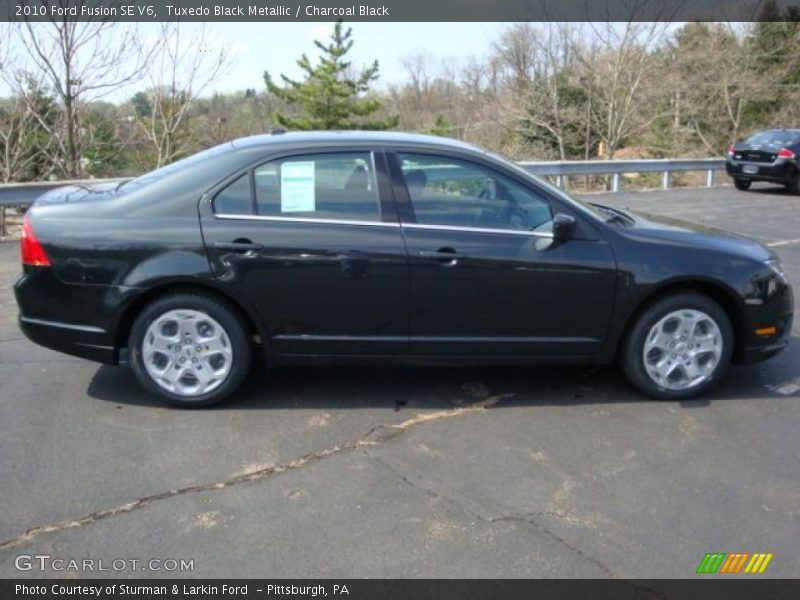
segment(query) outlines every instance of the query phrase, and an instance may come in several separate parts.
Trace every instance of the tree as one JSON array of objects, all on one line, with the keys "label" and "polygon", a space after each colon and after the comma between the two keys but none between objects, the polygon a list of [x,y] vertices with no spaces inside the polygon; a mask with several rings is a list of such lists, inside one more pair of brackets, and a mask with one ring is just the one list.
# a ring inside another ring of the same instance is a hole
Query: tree
[{"label": "tree", "polygon": [[317,40],[315,44],[322,54],[317,65],[312,65],[307,55],[303,54],[296,64],[306,73],[304,81],[295,81],[282,74],[283,87],[276,85],[267,71],[263,74],[268,91],[290,105],[299,105],[302,114],[291,116],[276,110],[274,117],[278,123],[288,128],[301,130],[362,129],[378,130],[394,128],[400,119],[394,115],[381,119],[366,120],[381,108],[381,103],[377,97],[369,96],[370,84],[378,79],[379,65],[377,59],[356,77],[352,76],[351,63],[344,58],[353,46],[352,29],[343,30],[342,21],[338,21],[327,45]]},{"label": "tree", "polygon": [[47,177],[53,171],[53,164],[47,158],[51,138],[40,124],[40,120],[51,125],[57,117],[57,111],[54,106],[52,97],[39,87],[31,80],[26,87],[26,96],[15,95],[0,101],[0,182],[37,180]]},{"label": "tree", "polygon": [[766,23],[730,25],[722,24],[688,23],[676,32],[669,48],[672,83],[676,96],[674,125],[687,133],[687,147],[700,147],[707,155],[718,156],[733,142],[753,129],[766,126],[792,125],[797,118],[799,53],[797,46],[797,25],[793,23],[770,22]]},{"label": "tree", "polygon": [[67,177],[78,177],[81,173],[81,160],[85,147],[83,122],[88,103],[140,79],[149,64],[154,48],[146,48],[136,30],[125,24],[106,19],[84,21],[60,20],[51,16],[50,21],[33,23],[27,20],[13,24],[12,38],[15,42],[16,56],[10,57],[13,68],[4,66],[1,73],[11,88],[21,97],[27,99],[26,84],[33,78],[52,91],[61,107],[61,117],[56,123],[38,122],[52,137],[50,157],[58,170]]},{"label": "tree", "polygon": [[[229,45],[224,45],[215,49],[214,53],[197,51],[212,46],[204,25],[190,37],[184,36],[178,22],[162,24],[161,38],[148,79],[150,87],[147,93],[139,92],[131,98],[135,116],[143,134],[154,154],[156,168],[162,166],[189,153],[195,145],[187,125],[191,107],[210,85],[226,74],[231,64]],[[224,116],[218,116],[218,123],[224,123]]]},{"label": "tree", "polygon": [[577,53],[582,69],[580,80],[591,95],[590,113],[593,129],[604,145],[606,157],[610,158],[632,136],[645,130],[661,116],[652,109],[659,104],[653,100],[663,94],[664,90],[658,79],[653,50],[661,41],[667,27],[667,23],[610,22],[602,24],[590,24],[590,42],[581,44]]},{"label": "tree", "polygon": [[433,125],[428,130],[430,134],[438,136],[450,136],[454,128],[452,124],[445,115],[440,114],[436,118]]},{"label": "tree", "polygon": [[586,116],[587,94],[573,75],[577,66],[575,58],[576,36],[571,24],[548,23],[535,27],[527,23],[515,25],[506,30],[495,47],[496,58],[501,66],[501,81],[513,99],[510,108],[516,119],[515,131],[526,147],[544,148],[548,157],[554,156],[561,160],[579,157],[586,142]]}]

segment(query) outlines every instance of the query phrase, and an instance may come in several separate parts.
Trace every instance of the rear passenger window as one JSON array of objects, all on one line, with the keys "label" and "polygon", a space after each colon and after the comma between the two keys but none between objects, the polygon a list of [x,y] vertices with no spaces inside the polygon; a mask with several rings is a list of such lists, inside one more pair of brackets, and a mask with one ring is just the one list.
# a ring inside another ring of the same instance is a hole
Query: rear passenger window
[{"label": "rear passenger window", "polygon": [[366,152],[304,155],[273,161],[256,168],[254,175],[258,215],[340,220],[369,221],[380,221],[381,215],[374,169],[370,153]]},{"label": "rear passenger window", "polygon": [[217,193],[213,202],[215,214],[252,214],[252,202],[251,198],[249,176],[246,174],[240,177]]}]

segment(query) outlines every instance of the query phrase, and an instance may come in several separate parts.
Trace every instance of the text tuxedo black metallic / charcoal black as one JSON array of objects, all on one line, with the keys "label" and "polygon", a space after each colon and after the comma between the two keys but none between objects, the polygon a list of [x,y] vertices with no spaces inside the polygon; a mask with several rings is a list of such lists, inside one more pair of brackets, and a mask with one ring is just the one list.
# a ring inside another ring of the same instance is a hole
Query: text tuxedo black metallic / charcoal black
[{"label": "text tuxedo black metallic / charcoal black", "polygon": [[284,364],[410,362],[444,364],[488,364],[619,363],[632,382],[647,395],[665,399],[690,397],[710,388],[730,364],[768,359],[787,345],[793,316],[793,294],[776,256],[761,244],[733,234],[580,202],[511,163],[465,144],[433,137],[401,134],[340,132],[275,134],[235,140],[124,183],[61,188],[41,196],[26,215],[22,247],[23,273],[15,285],[22,329],[32,341],[71,354],[116,365],[125,348],[137,380],[151,393],[172,404],[195,406],[213,403],[232,393],[244,379],[255,354],[272,367]]}]

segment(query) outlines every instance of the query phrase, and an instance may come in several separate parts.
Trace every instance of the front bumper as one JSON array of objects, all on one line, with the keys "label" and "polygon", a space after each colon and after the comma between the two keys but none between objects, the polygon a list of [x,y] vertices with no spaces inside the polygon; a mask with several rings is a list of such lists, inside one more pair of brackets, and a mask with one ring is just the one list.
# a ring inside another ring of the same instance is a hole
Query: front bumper
[{"label": "front bumper", "polygon": [[[785,159],[779,159],[772,163],[752,162],[748,161],[728,159],[726,162],[726,171],[728,175],[734,178],[751,181],[764,181],[785,184],[791,183],[798,173],[796,165],[792,161]],[[749,171],[755,170],[755,172],[746,172]]]},{"label": "front bumper", "polygon": [[[792,334],[794,311],[794,300],[791,286],[787,285],[776,296],[761,306],[750,306],[746,312],[742,329],[739,333],[741,341],[732,360],[737,364],[750,364],[766,360],[779,353],[788,346]],[[756,330],[775,326],[777,333],[769,335],[757,335]]]}]

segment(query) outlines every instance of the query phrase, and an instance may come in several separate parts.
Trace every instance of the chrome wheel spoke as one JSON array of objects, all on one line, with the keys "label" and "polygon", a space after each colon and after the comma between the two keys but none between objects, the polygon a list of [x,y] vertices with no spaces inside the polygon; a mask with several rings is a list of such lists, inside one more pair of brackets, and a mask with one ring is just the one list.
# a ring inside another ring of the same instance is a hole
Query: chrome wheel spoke
[{"label": "chrome wheel spoke", "polygon": [[652,326],[645,339],[643,358],[646,372],[655,383],[664,388],[674,390],[688,389],[699,385],[708,379],[714,371],[722,356],[722,338],[720,329],[712,318],[701,311],[693,309],[684,309],[669,313]]},{"label": "chrome wheel spoke", "polygon": [[219,353],[230,356],[232,351],[227,336],[224,335],[201,341],[200,343],[203,348],[204,353],[210,355],[210,354]]},{"label": "chrome wheel spoke", "polygon": [[145,334],[141,349],[144,366],[148,373],[159,386],[173,393],[189,397],[202,395],[213,390],[223,383],[230,372],[233,362],[233,350],[227,333],[220,323],[206,314],[195,310],[181,309],[167,312],[151,323]]}]

